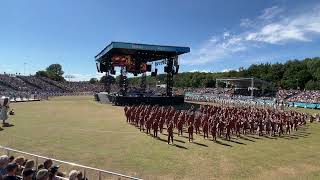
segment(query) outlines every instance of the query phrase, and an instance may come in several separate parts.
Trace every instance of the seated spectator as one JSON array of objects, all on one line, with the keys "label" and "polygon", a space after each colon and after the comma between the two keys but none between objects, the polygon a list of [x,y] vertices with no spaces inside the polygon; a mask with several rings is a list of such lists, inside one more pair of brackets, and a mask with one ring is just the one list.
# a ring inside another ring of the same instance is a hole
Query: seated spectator
[{"label": "seated spectator", "polygon": [[36,176],[36,180],[48,180],[49,176],[49,173],[47,169],[42,169],[38,171]]},{"label": "seated spectator", "polygon": [[15,163],[11,163],[7,165],[6,169],[7,173],[6,176],[4,176],[3,180],[19,180],[21,179],[17,177],[16,174],[18,169],[18,165]]},{"label": "seated spectator", "polygon": [[2,155],[4,156],[0,156],[0,177],[2,174],[2,176],[6,174],[7,170],[6,172],[6,168],[9,162],[9,157],[6,155]]},{"label": "seated spectator", "polygon": [[34,178],[35,171],[31,169],[26,169],[23,171],[23,175],[22,173],[23,177],[22,180],[33,180]]}]

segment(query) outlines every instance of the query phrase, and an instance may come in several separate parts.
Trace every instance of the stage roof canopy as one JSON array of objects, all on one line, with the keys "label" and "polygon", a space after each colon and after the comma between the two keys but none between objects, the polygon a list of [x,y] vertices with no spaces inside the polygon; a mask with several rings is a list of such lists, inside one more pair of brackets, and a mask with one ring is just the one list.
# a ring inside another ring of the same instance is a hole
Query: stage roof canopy
[{"label": "stage roof canopy", "polygon": [[156,61],[179,55],[190,52],[190,48],[189,47],[167,46],[158,45],[142,44],[133,43],[119,42],[111,42],[108,46],[103,49],[99,54],[95,56],[95,60],[99,62],[108,61],[110,61],[112,56],[117,55],[130,55],[137,60],[139,60],[145,62],[149,62]]},{"label": "stage roof canopy", "polygon": [[260,88],[264,86],[271,86],[273,85],[269,82],[253,77],[245,78],[241,78],[241,77],[239,78],[220,78],[216,79],[216,81],[231,84],[238,88],[247,88],[252,86],[255,87]]}]

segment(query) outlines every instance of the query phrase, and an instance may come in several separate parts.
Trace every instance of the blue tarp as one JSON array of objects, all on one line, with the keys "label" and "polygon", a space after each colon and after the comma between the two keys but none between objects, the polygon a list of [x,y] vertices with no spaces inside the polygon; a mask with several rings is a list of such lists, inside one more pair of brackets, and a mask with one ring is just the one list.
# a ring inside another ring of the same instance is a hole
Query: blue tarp
[{"label": "blue tarp", "polygon": [[306,108],[313,109],[320,109],[320,104],[318,103],[319,104],[315,103],[309,103],[295,102],[289,102],[290,105],[294,105],[294,107]]}]

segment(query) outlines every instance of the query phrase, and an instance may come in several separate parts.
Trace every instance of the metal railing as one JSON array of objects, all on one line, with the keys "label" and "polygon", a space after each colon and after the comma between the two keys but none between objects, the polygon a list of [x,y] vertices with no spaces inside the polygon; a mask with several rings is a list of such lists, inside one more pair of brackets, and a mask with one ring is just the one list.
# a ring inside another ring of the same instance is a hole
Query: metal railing
[{"label": "metal railing", "polygon": [[[130,176],[114,172],[100,169],[82,165],[75,163],[64,161],[47,157],[34,154],[6,147],[0,145],[0,149],[1,149],[5,150],[8,156],[10,156],[10,152],[14,152],[17,153],[31,156],[35,158],[35,164],[36,168],[38,167],[39,163],[39,158],[44,159],[51,159],[52,161],[61,163],[85,169],[83,174],[85,179],[87,176],[87,170],[91,170],[97,172],[99,177],[99,178],[97,179],[102,180],[102,175],[105,174],[116,176],[120,178],[123,178],[135,180],[142,180],[142,179],[135,177]],[[65,178],[61,177],[63,179],[67,179]]]}]

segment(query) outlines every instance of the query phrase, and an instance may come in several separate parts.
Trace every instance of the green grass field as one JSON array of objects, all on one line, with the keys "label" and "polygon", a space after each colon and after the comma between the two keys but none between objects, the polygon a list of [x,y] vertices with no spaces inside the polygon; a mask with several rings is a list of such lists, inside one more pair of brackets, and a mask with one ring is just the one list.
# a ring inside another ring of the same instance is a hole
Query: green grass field
[{"label": "green grass field", "polygon": [[250,136],[234,139],[230,142],[219,139],[219,143],[204,139],[199,136],[195,136],[195,143],[189,143],[187,138],[175,136],[175,145],[166,145],[166,136],[162,135],[157,139],[142,133],[134,127],[126,123],[122,107],[100,104],[94,101],[92,97],[58,97],[47,101],[11,104],[17,114],[11,117],[10,123],[15,126],[3,128],[0,132],[0,144],[9,147],[28,152],[63,160],[70,161],[107,170],[111,170],[147,179],[274,179],[320,179],[320,123],[309,124],[292,135],[279,138],[268,137]]}]

